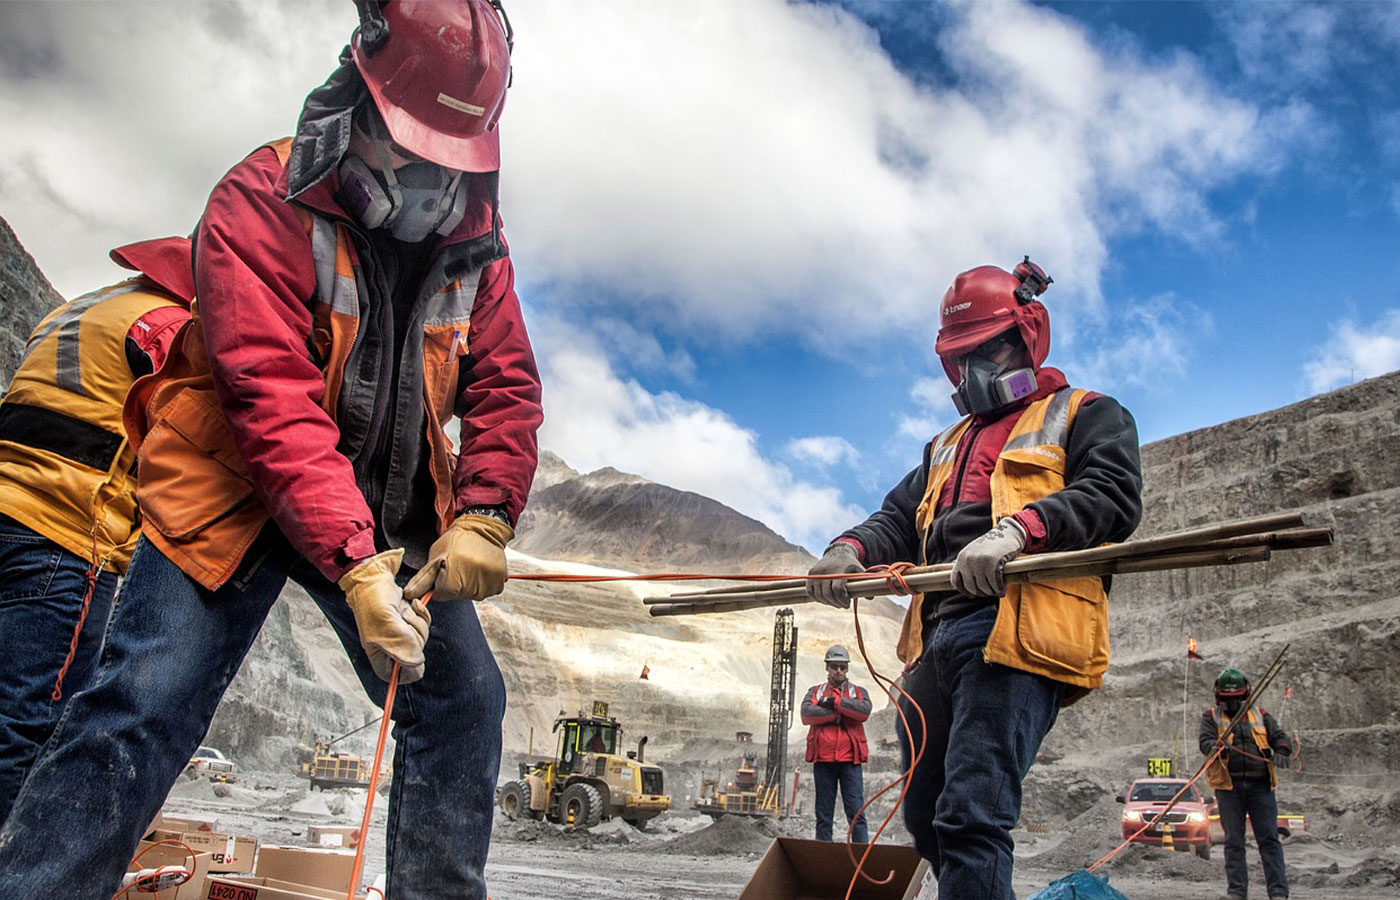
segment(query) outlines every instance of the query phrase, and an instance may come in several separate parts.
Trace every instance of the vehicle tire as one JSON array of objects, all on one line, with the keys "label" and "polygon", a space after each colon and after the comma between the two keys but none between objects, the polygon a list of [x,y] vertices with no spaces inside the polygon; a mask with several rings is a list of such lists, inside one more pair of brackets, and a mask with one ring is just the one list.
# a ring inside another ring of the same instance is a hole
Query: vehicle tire
[{"label": "vehicle tire", "polygon": [[1194,850],[1195,854],[1202,859],[1207,861],[1211,859],[1211,846],[1208,841],[1195,845]]},{"label": "vehicle tire", "polygon": [[502,811],[509,819],[521,819],[529,816],[531,812],[530,807],[532,792],[529,784],[521,781],[512,781],[504,785],[501,792],[499,804]]},{"label": "vehicle tire", "polygon": [[601,821],[602,809],[601,794],[595,786],[582,782],[576,782],[565,789],[560,800],[560,820],[563,825],[577,829],[587,829],[597,825]]}]

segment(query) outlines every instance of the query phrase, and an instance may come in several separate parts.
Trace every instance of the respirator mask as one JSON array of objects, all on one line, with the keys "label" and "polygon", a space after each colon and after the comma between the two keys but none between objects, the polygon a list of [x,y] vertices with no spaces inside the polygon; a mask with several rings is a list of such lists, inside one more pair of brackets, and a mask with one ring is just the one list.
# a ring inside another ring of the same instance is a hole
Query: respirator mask
[{"label": "respirator mask", "polygon": [[1038,386],[1033,368],[1015,365],[1024,361],[1024,346],[1013,333],[989,340],[956,362],[963,378],[951,398],[959,414],[964,416],[990,413],[1034,393]]},{"label": "respirator mask", "polygon": [[464,218],[469,183],[463,174],[418,157],[395,145],[377,113],[367,107],[356,119],[350,146],[339,168],[340,187],[337,199],[350,215],[369,229],[387,229],[393,238],[404,243],[419,243],[433,234],[447,236]]}]

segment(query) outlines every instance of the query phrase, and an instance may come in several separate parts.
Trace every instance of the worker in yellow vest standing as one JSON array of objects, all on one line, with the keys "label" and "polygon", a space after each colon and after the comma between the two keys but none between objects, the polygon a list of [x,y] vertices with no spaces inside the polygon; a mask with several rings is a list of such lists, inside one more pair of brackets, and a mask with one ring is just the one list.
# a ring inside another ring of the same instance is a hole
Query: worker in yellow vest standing
[{"label": "worker in yellow vest standing", "polygon": [[1224,668],[1215,682],[1215,706],[1204,711],[1199,726],[1199,748],[1208,757],[1221,747],[1221,753],[1208,764],[1206,782],[1214,790],[1225,840],[1224,853],[1228,900],[1246,900],[1248,872],[1245,844],[1245,819],[1249,820],[1258,845],[1269,900],[1285,900],[1289,895],[1283,848],[1278,833],[1276,762],[1286,762],[1293,754],[1293,742],[1268,712],[1258,707],[1245,708],[1250,692],[1249,682],[1238,668]]},{"label": "worker in yellow vest standing", "polygon": [[[952,400],[963,418],[926,444],[923,461],[889,492],[880,510],[835,539],[809,575],[858,573],[868,566],[906,561],[929,564],[953,562],[953,592],[914,595],[901,632],[898,654],[906,666],[905,690],[923,712],[927,733],[907,700],[900,701],[913,727],[913,743],[898,729],[905,760],[926,741],[906,796],[905,821],[919,852],[934,865],[940,897],[1012,899],[1012,828],[1019,819],[1022,781],[1060,708],[1099,686],[1108,664],[1107,578],[1085,577],[1034,585],[1004,584],[1003,565],[1020,553],[1079,549],[1129,537],[1141,516],[1141,473],[1136,426],[1130,414],[1111,397],[1070,387],[1060,370],[1044,366],[1050,343],[1048,311],[1037,299],[1052,280],[1028,258],[1011,272],[985,265],[959,274],[942,298],[936,352],[955,390]],[[850,605],[844,581],[811,579],[807,588],[813,598],[837,606]]]},{"label": "worker in yellow vest standing", "polygon": [[6,818],[38,750],[50,736],[68,697],[85,687],[93,674],[119,575],[124,574],[139,533],[132,472],[135,456],[122,427],[122,406],[133,380],[161,365],[174,334],[187,318],[192,285],[189,240],[169,237],[113,250],[113,260],[141,274],[59,306],[39,323],[0,405],[0,643],[0,823]]}]

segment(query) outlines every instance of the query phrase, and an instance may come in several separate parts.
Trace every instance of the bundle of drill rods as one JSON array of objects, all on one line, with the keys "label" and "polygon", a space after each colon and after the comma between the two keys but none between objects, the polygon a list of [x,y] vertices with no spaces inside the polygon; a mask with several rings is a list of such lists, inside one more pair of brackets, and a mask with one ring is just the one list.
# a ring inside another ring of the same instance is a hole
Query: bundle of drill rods
[{"label": "bundle of drill rods", "polygon": [[[1004,573],[1006,583],[1046,582],[1065,579],[1268,561],[1272,552],[1330,545],[1334,537],[1331,528],[1306,526],[1302,513],[1285,513],[1195,528],[1171,534],[1081,550],[1023,555],[1005,564]],[[756,587],[727,587],[643,599],[653,617],[727,612],[808,602],[805,579],[795,579],[769,582]],[[907,568],[902,573],[902,583],[914,592],[951,591],[953,563]],[[883,573],[854,573],[846,582],[851,597],[870,597],[902,593],[896,580]]]}]

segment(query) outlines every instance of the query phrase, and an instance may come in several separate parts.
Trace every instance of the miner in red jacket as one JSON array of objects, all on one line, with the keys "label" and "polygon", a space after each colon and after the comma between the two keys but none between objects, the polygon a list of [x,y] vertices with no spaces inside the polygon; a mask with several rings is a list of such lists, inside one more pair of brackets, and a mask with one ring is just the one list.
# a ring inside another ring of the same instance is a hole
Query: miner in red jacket
[{"label": "miner in red jacket", "polygon": [[801,709],[802,723],[809,726],[805,761],[812,763],[815,800],[816,840],[832,841],[835,799],[839,787],[853,843],[868,842],[867,822],[861,809],[864,804],[862,766],[868,759],[869,753],[863,724],[871,712],[872,706],[867,690],[848,681],[849,653],[842,645],[832,645],[824,656],[828,679],[806,691]]},{"label": "miner in red jacket", "polygon": [[[406,899],[481,898],[501,744],[505,686],[472,604],[500,592],[507,576],[504,548],[527,498],[536,463],[541,391],[498,212],[499,118],[510,76],[510,31],[497,2],[392,0],[360,3],[362,19],[335,73],[305,101],[295,136],[258,147],[216,184],[194,236],[194,313],[160,370],[136,383],[126,402],[125,424],[138,453],[138,489],[144,527],[112,619],[104,667],[92,688],[77,695],[27,782],[0,837],[0,897],[110,897],[147,823],[204,735],[219,700],[288,579],[302,586],[327,616],[369,696],[382,704],[393,665],[403,667],[394,714],[396,745],[387,837],[388,896]],[[455,416],[462,421],[454,441],[444,430]]]}]

